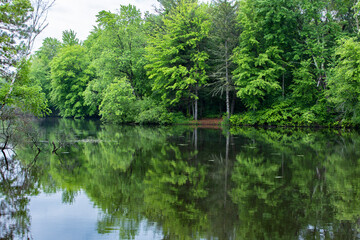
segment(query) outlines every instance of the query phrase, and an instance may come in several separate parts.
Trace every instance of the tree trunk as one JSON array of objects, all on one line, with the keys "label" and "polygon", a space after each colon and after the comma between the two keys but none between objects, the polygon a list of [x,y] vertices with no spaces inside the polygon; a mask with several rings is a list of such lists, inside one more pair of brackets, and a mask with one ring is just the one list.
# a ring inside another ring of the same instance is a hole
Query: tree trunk
[{"label": "tree trunk", "polygon": [[227,119],[231,118],[230,117],[230,108],[229,91],[229,86],[230,82],[229,80],[229,76],[228,56],[228,44],[226,39],[225,44],[225,61],[226,67],[225,65],[226,75],[226,103]]},{"label": "tree trunk", "polygon": [[[12,79],[10,83],[10,87],[3,100],[3,104],[0,106],[0,110],[1,111],[1,109],[8,103],[6,103],[13,90],[15,82],[17,77],[17,72],[13,77],[12,75]],[[2,113],[3,112],[1,112],[0,113],[0,117]]]},{"label": "tree trunk", "polygon": [[226,104],[227,118],[228,120],[230,117],[230,106],[229,91],[228,87],[227,85],[226,92]]}]

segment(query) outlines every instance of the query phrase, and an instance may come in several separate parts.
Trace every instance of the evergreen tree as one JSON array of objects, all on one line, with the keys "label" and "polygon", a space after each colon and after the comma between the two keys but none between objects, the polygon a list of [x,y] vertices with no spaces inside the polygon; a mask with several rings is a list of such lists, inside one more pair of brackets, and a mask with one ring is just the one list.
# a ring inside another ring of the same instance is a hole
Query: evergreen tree
[{"label": "evergreen tree", "polygon": [[[264,29],[266,20],[258,8],[262,3],[261,1],[244,0],[240,6],[239,21],[242,28],[239,47],[234,50],[234,62],[238,65],[234,73],[235,83],[238,89],[237,94],[240,99],[244,102],[247,107],[254,110],[260,108],[266,98],[270,98],[277,95],[281,91],[281,86],[279,80],[284,70],[282,58],[284,51],[274,44],[266,39],[266,30]],[[272,10],[270,5],[269,10]]]},{"label": "evergreen tree", "polygon": [[[182,0],[157,0],[158,3],[160,3],[161,8],[156,10],[159,12],[161,13],[159,14],[163,14],[165,15],[170,13],[170,11],[178,7]],[[189,2],[194,2],[197,0],[192,0]]]},{"label": "evergreen tree", "polygon": [[212,84],[213,88],[212,92],[216,95],[220,94],[221,96],[225,91],[226,99],[226,109],[228,119],[231,113],[230,106],[230,92],[235,90],[232,76],[235,66],[231,58],[234,48],[238,45],[239,29],[237,26],[237,6],[236,2],[229,0],[215,0],[211,13],[212,19],[212,30],[210,33],[211,44],[210,49],[213,72],[211,75],[214,79]]},{"label": "evergreen tree", "polygon": [[340,115],[338,120],[346,120],[360,125],[360,118],[359,114],[360,110],[360,45],[358,40],[352,39],[343,40],[341,44],[337,49],[336,53],[339,58],[338,63],[334,68],[328,82],[329,91],[327,92],[331,102],[334,103],[336,108]]},{"label": "evergreen tree", "polygon": [[76,37],[77,33],[76,35],[75,31],[71,30],[65,30],[62,34],[62,40],[63,46],[69,46],[78,45],[80,44],[80,40]]}]

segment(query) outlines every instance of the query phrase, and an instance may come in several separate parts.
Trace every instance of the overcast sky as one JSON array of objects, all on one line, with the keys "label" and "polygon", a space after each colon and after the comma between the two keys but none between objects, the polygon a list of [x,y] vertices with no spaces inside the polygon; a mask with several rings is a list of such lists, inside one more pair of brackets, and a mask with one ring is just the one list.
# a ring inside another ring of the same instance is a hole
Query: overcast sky
[{"label": "overcast sky", "polygon": [[120,5],[126,5],[130,4],[134,5],[144,13],[147,11],[154,12],[154,6],[158,6],[157,0],[56,0],[54,6],[49,10],[47,18],[49,25],[36,39],[33,50],[37,50],[41,45],[44,38],[49,37],[53,37],[61,40],[62,31],[72,29],[77,33],[77,37],[81,40],[85,40],[96,23],[96,16],[100,11],[105,10],[113,12],[116,12]]},{"label": "overcast sky", "polygon": [[[154,6],[160,7],[157,0],[56,0],[54,6],[49,10],[47,18],[48,26],[36,39],[33,49],[33,52],[37,50],[42,44],[43,39],[47,37],[52,37],[61,40],[62,35],[62,31],[72,29],[77,33],[77,37],[82,41],[86,39],[96,22],[96,15],[103,10],[115,12],[120,8],[120,5],[126,5],[131,4],[136,6],[143,14],[147,11],[154,12]],[[200,2],[210,2],[210,0],[200,0]]]}]

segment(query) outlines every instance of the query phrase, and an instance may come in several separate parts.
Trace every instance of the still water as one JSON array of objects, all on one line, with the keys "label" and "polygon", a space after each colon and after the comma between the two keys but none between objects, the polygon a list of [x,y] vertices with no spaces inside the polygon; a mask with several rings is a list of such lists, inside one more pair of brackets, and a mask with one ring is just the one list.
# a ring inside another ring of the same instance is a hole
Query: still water
[{"label": "still water", "polygon": [[102,125],[95,121],[49,119],[36,122],[30,140],[17,142],[0,154],[0,239],[180,239],[360,239],[360,136],[357,132],[340,130],[282,129],[269,129],[242,128],[227,130],[198,128],[182,126],[159,127],[123,126]]}]

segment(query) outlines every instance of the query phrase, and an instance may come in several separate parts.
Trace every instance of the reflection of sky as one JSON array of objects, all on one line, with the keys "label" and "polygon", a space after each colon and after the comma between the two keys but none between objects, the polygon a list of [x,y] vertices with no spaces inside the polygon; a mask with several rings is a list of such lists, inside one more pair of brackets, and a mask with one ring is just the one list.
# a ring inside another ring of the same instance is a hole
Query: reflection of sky
[{"label": "reflection of sky", "polygon": [[[84,192],[77,195],[73,204],[63,204],[61,192],[49,195],[43,193],[31,199],[29,206],[31,218],[31,234],[34,240],[46,240],[50,239],[55,240],[82,240],[115,239],[119,239],[119,230],[114,230],[114,232],[101,235],[97,232],[97,221],[101,215],[101,210],[95,208]],[[137,233],[136,240],[159,239],[163,238],[162,234],[157,231],[154,227],[149,227],[146,221],[144,221],[140,224],[140,228]]]}]

